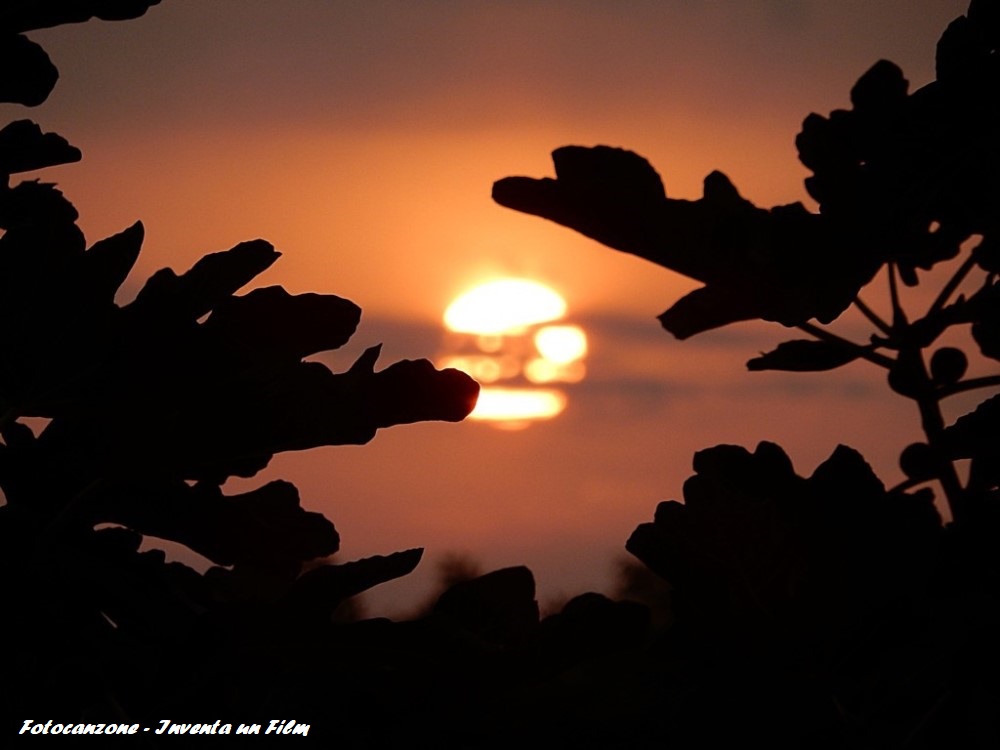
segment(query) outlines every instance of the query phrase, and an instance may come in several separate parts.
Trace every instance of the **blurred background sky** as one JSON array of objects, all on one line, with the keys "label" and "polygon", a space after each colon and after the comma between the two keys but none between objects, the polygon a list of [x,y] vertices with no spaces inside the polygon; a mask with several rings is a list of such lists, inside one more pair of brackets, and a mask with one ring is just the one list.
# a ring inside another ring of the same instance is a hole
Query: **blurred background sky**
[{"label": "blurred background sky", "polygon": [[[504,274],[540,280],[560,292],[590,339],[587,378],[569,390],[569,408],[558,418],[515,432],[477,423],[412,425],[382,431],[371,444],[278,456],[261,479],[284,477],[298,484],[305,507],[326,513],[342,534],[342,560],[423,545],[426,558],[415,574],[369,594],[370,614],[401,614],[430,593],[438,562],[453,552],[469,556],[486,569],[525,563],[534,570],[543,607],[582,590],[609,590],[630,530],[651,518],[658,500],[679,498],[695,450],[721,443],[779,442],[805,476],[841,442],[859,448],[889,485],[898,481],[897,452],[920,435],[916,410],[888,391],[881,373],[862,362],[825,375],[747,373],[744,361],[795,335],[776,325],[743,324],[678,343],[654,319],[694,284],[666,270],[608,249],[558,226],[501,208],[489,199],[492,181],[510,175],[551,176],[550,150],[566,144],[623,146],[651,160],[671,197],[700,198],[702,178],[714,168],[726,172],[744,196],[763,206],[806,200],[793,140],[806,114],[847,107],[852,83],[880,57],[899,63],[914,89],[932,80],[935,42],[949,21],[965,12],[965,0],[604,0],[520,1],[165,0],[136,21],[68,26],[29,34],[46,48],[62,75],[49,101],[33,111],[2,105],[4,121],[29,116],[83,149],[83,162],[46,171],[76,206],[90,243],[142,219],[147,229],[144,251],[121,297],[126,301],[158,267],[185,270],[200,256],[258,236],[269,239],[284,255],[259,282],[349,297],[364,308],[363,322],[350,346],[324,359],[342,370],[367,346],[384,341],[383,362],[441,355],[443,310],[453,298],[478,282]],[[876,309],[886,309],[882,279],[864,296]],[[847,315],[839,330],[865,338],[863,322]]]}]

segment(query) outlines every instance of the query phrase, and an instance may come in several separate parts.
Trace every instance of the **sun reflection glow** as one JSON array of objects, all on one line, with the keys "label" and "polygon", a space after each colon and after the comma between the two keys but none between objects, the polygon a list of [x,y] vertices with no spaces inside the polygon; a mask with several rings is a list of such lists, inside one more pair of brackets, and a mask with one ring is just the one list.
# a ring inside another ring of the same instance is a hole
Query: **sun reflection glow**
[{"label": "sun reflection glow", "polygon": [[445,310],[445,325],[452,332],[446,341],[447,353],[439,359],[440,366],[463,370],[482,384],[477,406],[469,417],[509,429],[523,428],[535,421],[553,418],[563,412],[567,403],[567,395],[556,385],[579,382],[586,372],[583,361],[588,348],[586,333],[578,325],[550,324],[566,316],[566,301],[554,290],[538,282],[524,279],[505,278],[482,284],[461,295]]},{"label": "sun reflection glow", "polygon": [[556,416],[564,410],[566,403],[566,396],[556,389],[485,387],[481,389],[476,408],[470,415],[470,419],[504,422],[510,427],[526,426],[527,422],[540,419],[548,419]]}]

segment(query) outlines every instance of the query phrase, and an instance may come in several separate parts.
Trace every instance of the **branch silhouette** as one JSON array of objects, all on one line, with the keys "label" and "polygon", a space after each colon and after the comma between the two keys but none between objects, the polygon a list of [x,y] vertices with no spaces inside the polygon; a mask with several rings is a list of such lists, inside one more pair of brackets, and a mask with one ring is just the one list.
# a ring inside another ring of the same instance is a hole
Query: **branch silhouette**
[{"label": "branch silhouette", "polygon": [[[721,445],[698,453],[682,502],[660,503],[653,522],[638,526],[626,548],[669,583],[670,625],[655,656],[670,687],[661,697],[674,708],[660,736],[682,746],[736,746],[752,737],[791,747],[930,747],[987,745],[1000,739],[995,719],[1000,708],[986,675],[997,668],[995,636],[966,619],[972,611],[996,627],[1000,601],[997,543],[1000,536],[996,395],[949,426],[940,405],[950,395],[998,386],[998,375],[967,376],[969,357],[960,347],[935,345],[941,335],[965,326],[982,365],[998,359],[997,208],[1000,203],[1000,56],[1000,14],[995,3],[973,0],[966,15],[949,24],[937,47],[936,80],[911,94],[900,68],[883,59],[868,70],[851,90],[852,109],[806,117],[796,141],[800,160],[811,172],[804,187],[820,208],[812,214],[799,203],[764,210],[743,198],[721,172],[710,173],[698,201],[669,198],[654,168],[639,155],[619,148],[568,146],[553,151],[555,178],[508,177],[493,184],[493,198],[501,205],[554,221],[620,251],[628,252],[704,283],[660,315],[662,326],[681,339],[730,323],[758,319],[801,329],[813,339],[788,341],[748,362],[748,370],[828,371],[863,359],[886,369],[890,390],[915,402],[925,438],[902,449],[899,462],[908,479],[888,492],[857,452],[842,446],[809,478],[798,477],[780,447],[763,442],[753,451]],[[923,316],[912,318],[902,304],[896,279],[915,287],[924,271],[963,256]],[[869,343],[854,343],[827,327],[853,303],[874,327]],[[857,294],[885,268],[893,320],[885,322]],[[932,501],[931,482],[940,487],[952,518],[944,525]],[[980,286],[969,296],[957,292],[978,277]]]},{"label": "branch silhouette", "polygon": [[[304,573],[306,563],[336,553],[340,539],[331,521],[301,507],[296,487],[280,480],[238,495],[224,495],[221,485],[231,476],[253,477],[277,452],[367,442],[382,428],[425,420],[460,421],[474,407],[479,385],[458,370],[437,371],[427,360],[397,362],[376,371],[381,347],[370,347],[348,371],[337,374],[305,357],[344,345],[355,332],[362,310],[350,301],[326,294],[290,295],[278,286],[237,293],[280,257],[269,242],[257,239],[205,256],[183,274],[164,268],[149,279],[132,302],[119,306],[114,297],[140,255],[144,232],[141,222],[87,247],[74,206],[52,185],[33,180],[10,186],[9,175],[79,160],[80,151],[27,119],[0,130],[0,168],[7,176],[0,191],[0,354],[0,483],[7,503],[0,508],[3,566],[1,597],[8,611],[1,634],[9,655],[0,704],[14,721],[55,712],[65,722],[92,716],[157,718],[172,707],[230,704],[227,690],[246,670],[191,675],[183,664],[221,642],[220,665],[249,660],[269,637],[286,641],[291,631],[321,628],[342,600],[411,571],[422,557],[419,549],[342,564],[320,565]],[[0,65],[16,66],[16,75],[1,76],[0,100],[32,105],[44,100],[56,78],[46,55],[19,32],[97,17],[110,20],[138,17],[156,2],[10,3],[0,12]],[[207,558],[215,565],[202,575],[155,550],[139,552],[143,537],[171,540]],[[247,680],[246,695],[236,705],[252,705],[274,671],[266,668]],[[24,420],[47,419],[37,436]]]},{"label": "branch silhouette", "polygon": [[[556,747],[989,747],[997,744],[1000,603],[998,395],[948,425],[940,407],[945,397],[997,387],[999,375],[969,375],[970,356],[992,367],[1000,357],[1000,256],[997,251],[1000,14],[994,4],[975,0],[938,43],[937,80],[912,94],[896,65],[879,61],[852,88],[852,109],[807,117],[796,142],[818,214],[800,205],[755,207],[718,171],[709,175],[699,200],[669,198],[654,167],[637,154],[609,146],[557,148],[554,178],[512,177],[495,183],[493,197],[503,205],[549,219],[704,283],[659,317],[678,339],[747,319],[773,321],[806,333],[750,360],[748,369],[817,372],[868,362],[886,370],[888,387],[917,406],[925,436],[900,451],[905,482],[888,490],[860,453],[841,444],[810,476],[800,476],[779,445],[718,446],[697,452],[680,501],[663,502],[626,545],[650,573],[625,566],[619,588],[645,604],[585,592],[542,619],[530,570],[518,566],[457,577],[418,618],[339,620],[334,611],[352,596],[414,570],[422,549],[333,563],[341,538],[330,520],[303,508],[294,485],[278,480],[233,496],[222,491],[228,477],[254,477],[277,452],[367,442],[382,428],[424,420],[460,421],[474,406],[479,387],[465,375],[418,359],[375,370],[382,350],[373,345],[340,374],[305,358],[343,345],[354,335],[361,311],[354,303],[328,294],[291,295],[277,286],[239,293],[280,256],[260,238],[205,256],[186,272],[157,271],[128,305],[114,300],[142,250],[142,223],[87,246],[74,206],[52,185],[32,179],[10,186],[10,175],[79,160],[78,149],[27,119],[11,122],[0,138],[0,392],[0,594],[5,665],[0,700],[8,734],[50,716],[61,726],[157,726],[160,721],[256,721],[295,716],[317,745],[344,747],[509,747],[531,742]],[[58,76],[46,53],[22,33],[63,23],[139,17],[158,2],[147,0],[9,2],[0,12],[0,100],[32,106],[44,100]],[[897,283],[921,284],[923,271],[963,257],[923,316],[903,309]],[[205,574],[141,546],[145,537],[174,541],[212,562]],[[874,328],[864,343],[845,339],[828,327],[853,303]],[[887,272],[892,320],[884,320],[857,295],[881,271]],[[954,329],[970,333],[965,349],[936,343]],[[934,503],[940,487],[953,517],[944,523]]]}]

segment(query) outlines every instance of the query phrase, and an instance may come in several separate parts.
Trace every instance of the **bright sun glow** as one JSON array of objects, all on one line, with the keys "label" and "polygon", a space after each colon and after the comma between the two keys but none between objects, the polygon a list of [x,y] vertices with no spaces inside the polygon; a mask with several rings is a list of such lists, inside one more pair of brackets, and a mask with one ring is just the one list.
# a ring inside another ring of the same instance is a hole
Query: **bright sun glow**
[{"label": "bright sun glow", "polygon": [[477,406],[469,417],[508,429],[518,429],[540,420],[550,419],[562,413],[567,406],[567,395],[557,386],[582,381],[586,371],[584,361],[588,348],[586,333],[579,326],[552,323],[564,317],[567,309],[566,301],[555,291],[542,283],[525,279],[503,278],[480,285],[458,297],[445,311],[445,325],[450,331],[446,353],[439,360],[440,366],[460,368],[482,384]]},{"label": "bright sun glow", "polygon": [[506,388],[484,387],[480,392],[476,407],[470,415],[470,419],[504,422],[512,426],[520,426],[530,420],[534,420],[552,418],[562,412],[566,404],[566,396],[558,390],[529,388]]},{"label": "bright sun glow", "polygon": [[444,318],[446,326],[452,331],[487,335],[499,334],[558,319],[566,313],[566,302],[559,294],[547,286],[538,282],[523,279],[505,278],[486,283],[476,287],[460,296],[447,308]]},{"label": "bright sun glow", "polygon": [[536,347],[545,359],[556,364],[565,365],[582,358],[587,353],[587,338],[580,326],[570,325],[559,325],[557,326],[547,326],[537,331],[534,339]]}]

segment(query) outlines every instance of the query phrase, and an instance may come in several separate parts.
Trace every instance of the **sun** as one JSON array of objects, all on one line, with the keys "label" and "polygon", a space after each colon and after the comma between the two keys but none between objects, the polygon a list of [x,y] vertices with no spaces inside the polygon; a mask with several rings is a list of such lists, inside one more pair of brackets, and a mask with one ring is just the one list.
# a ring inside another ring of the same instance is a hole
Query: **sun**
[{"label": "sun", "polygon": [[566,313],[566,301],[551,288],[537,281],[514,278],[503,278],[482,284],[461,295],[449,305],[445,312],[445,324],[451,331],[484,335],[501,334],[521,329],[527,326],[559,319]]},{"label": "sun", "polygon": [[444,316],[445,327],[451,332],[440,365],[464,370],[482,384],[479,401],[470,418],[510,429],[524,427],[534,422],[559,416],[566,407],[567,396],[557,385],[579,382],[586,372],[583,361],[588,349],[587,336],[581,326],[557,322],[566,316],[567,302],[557,291],[538,281],[519,278],[501,278],[484,283],[462,294],[447,307]]}]

